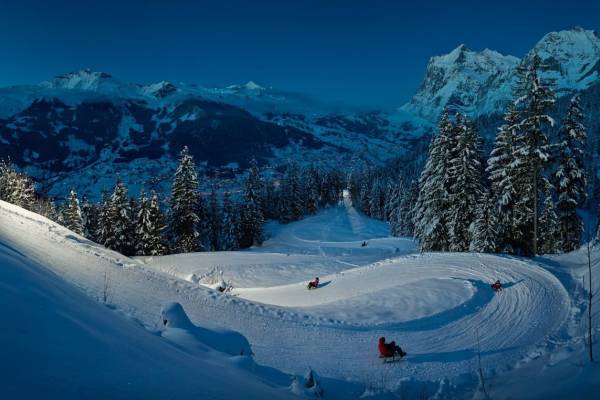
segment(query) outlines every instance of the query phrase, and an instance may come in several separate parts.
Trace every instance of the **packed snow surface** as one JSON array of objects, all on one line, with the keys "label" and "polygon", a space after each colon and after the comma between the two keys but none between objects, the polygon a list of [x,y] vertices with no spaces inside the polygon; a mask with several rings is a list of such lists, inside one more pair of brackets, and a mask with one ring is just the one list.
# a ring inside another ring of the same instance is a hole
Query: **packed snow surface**
[{"label": "packed snow surface", "polygon": [[[345,385],[332,385],[328,394],[334,398],[357,398],[363,391],[354,391],[358,382],[370,390],[398,389],[405,380],[435,382],[443,398],[457,395],[442,390],[444,379],[475,381],[479,351],[485,375],[496,377],[500,371],[517,371],[549,351],[549,344],[570,336],[569,327],[577,308],[565,288],[571,278],[548,270],[548,260],[465,253],[416,253],[413,240],[388,237],[387,225],[360,215],[348,204],[324,210],[317,215],[289,225],[269,224],[267,233],[269,238],[263,247],[239,252],[201,253],[148,258],[130,259],[86,240],[41,217],[5,203],[0,203],[0,242],[63,277],[94,298],[102,298],[104,275],[109,276],[111,304],[116,310],[151,330],[169,315],[177,317],[163,336],[184,348],[203,349],[193,343],[207,329],[218,335],[233,331],[241,333],[232,342],[236,348],[220,349],[230,354],[237,353],[237,347],[249,345],[257,363],[275,368],[268,375],[281,377],[280,372],[303,374],[309,366],[323,376],[350,382],[344,395],[336,391]],[[382,336],[399,343],[409,355],[399,364],[385,365],[377,358],[377,339]],[[230,293],[222,293],[207,288],[212,279],[222,279],[234,285]],[[496,295],[488,285],[500,278],[506,288]],[[308,291],[305,284],[316,276],[320,277],[321,287]],[[178,306],[186,311],[182,319]]]}]

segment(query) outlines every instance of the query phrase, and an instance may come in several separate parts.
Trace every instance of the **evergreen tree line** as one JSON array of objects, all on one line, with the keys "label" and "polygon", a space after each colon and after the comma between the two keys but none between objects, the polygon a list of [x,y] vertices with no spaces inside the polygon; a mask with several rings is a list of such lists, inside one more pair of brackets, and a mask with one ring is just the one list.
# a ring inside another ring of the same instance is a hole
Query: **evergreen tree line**
[{"label": "evergreen tree line", "polygon": [[488,160],[483,160],[480,135],[466,116],[444,110],[440,118],[436,135],[431,140],[427,160],[417,180],[413,176],[397,178],[378,171],[367,171],[351,181],[351,190],[354,203],[366,214],[390,222],[394,234],[401,236],[416,236],[423,251],[460,251],[503,252],[529,255],[568,252],[579,247],[583,230],[582,220],[576,211],[586,202],[586,176],[584,167],[586,132],[579,96],[574,95],[557,131],[556,140],[551,143],[549,134],[555,123],[549,114],[555,102],[555,96],[550,87],[551,83],[541,80],[539,73],[544,67],[535,55],[527,64],[522,64],[519,69],[519,82],[514,92],[514,101],[508,105]]},{"label": "evergreen tree line", "polygon": [[272,219],[287,223],[317,212],[319,208],[338,203],[345,184],[344,175],[336,171],[326,171],[315,166],[301,167],[290,163],[284,170],[281,178],[264,179],[256,161],[252,159],[241,192],[233,194],[228,191],[220,195],[214,190],[205,196],[199,191],[200,183],[195,163],[186,146],[181,152],[178,166],[173,179],[167,209],[163,210],[156,193],[141,193],[136,200],[130,197],[126,186],[119,178],[112,193],[103,193],[101,201],[95,205],[84,197],[81,202],[73,189],[58,209],[53,202],[36,196],[33,181],[4,162],[0,163],[0,199],[4,200],[42,214],[75,232],[125,255],[161,255],[177,252],[232,250],[262,245],[264,238],[263,226],[266,220]]}]

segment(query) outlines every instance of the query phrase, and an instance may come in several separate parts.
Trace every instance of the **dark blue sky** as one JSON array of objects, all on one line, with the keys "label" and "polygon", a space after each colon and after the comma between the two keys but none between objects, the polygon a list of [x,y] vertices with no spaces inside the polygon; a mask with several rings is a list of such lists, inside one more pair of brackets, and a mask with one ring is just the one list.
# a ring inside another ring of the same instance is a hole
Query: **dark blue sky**
[{"label": "dark blue sky", "polygon": [[0,85],[39,82],[57,74],[87,67],[111,73],[120,79],[146,83],[160,80],[181,81],[220,86],[252,80],[263,85],[309,93],[325,100],[342,101],[349,104],[397,106],[409,99],[421,81],[429,57],[448,52],[462,42],[472,49],[490,48],[522,57],[546,32],[580,25],[588,29],[600,29],[600,2],[573,0],[557,2],[532,0],[474,1],[410,1],[348,0],[296,1],[224,0],[208,1],[158,0],[102,1],[0,0]]}]

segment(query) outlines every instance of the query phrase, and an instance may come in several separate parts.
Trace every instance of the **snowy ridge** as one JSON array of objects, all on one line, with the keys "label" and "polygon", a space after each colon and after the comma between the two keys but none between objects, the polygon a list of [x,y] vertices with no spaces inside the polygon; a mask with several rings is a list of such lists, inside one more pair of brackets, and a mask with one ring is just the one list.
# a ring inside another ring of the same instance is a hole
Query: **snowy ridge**
[{"label": "snowy ridge", "polygon": [[[516,76],[515,71],[521,60],[515,56],[506,55],[487,49],[478,52],[470,50],[463,44],[447,54],[430,58],[424,79],[415,96],[400,109],[436,122],[444,106],[448,106],[474,117],[502,112],[507,102],[512,99]],[[549,33],[542,38],[524,58],[529,58],[537,53],[548,68],[541,76],[552,81],[559,96],[585,89],[598,82],[600,71],[600,37],[597,32],[576,27],[572,29]]]}]

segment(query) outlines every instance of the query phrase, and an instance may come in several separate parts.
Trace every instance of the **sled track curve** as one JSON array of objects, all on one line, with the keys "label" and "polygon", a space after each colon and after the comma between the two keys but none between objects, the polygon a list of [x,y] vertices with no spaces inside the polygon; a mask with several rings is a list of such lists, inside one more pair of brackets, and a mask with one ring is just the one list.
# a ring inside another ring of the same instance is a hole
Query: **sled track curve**
[{"label": "sled track curve", "polygon": [[[427,253],[382,261],[369,266],[346,271],[321,279],[332,282],[320,291],[311,291],[309,296],[320,295],[327,299],[327,291],[354,292],[345,290],[357,281],[369,281],[369,275],[378,274],[378,280],[387,286],[379,292],[381,296],[426,279],[453,279],[458,284],[470,284],[473,289],[473,295],[460,304],[451,306],[434,314],[406,321],[393,321],[372,325],[343,321],[312,319],[309,306],[300,309],[309,315],[297,315],[293,307],[278,311],[289,315],[273,326],[266,342],[264,333],[245,332],[256,348],[256,353],[259,361],[284,370],[293,371],[300,365],[310,365],[324,375],[367,381],[385,373],[390,383],[406,377],[424,380],[434,380],[475,371],[478,338],[484,368],[510,368],[556,332],[567,319],[570,308],[570,300],[564,287],[554,275],[529,260],[511,257],[460,253]],[[398,368],[382,364],[377,358],[376,343],[379,336],[396,340],[410,355]],[[294,284],[278,288],[265,288],[266,292],[281,290],[289,297],[297,290],[308,291]],[[488,285],[499,278],[506,286],[502,292],[495,294]],[[272,349],[273,340],[286,343],[285,349],[277,348],[277,354]],[[283,306],[274,302],[271,306]]]}]

